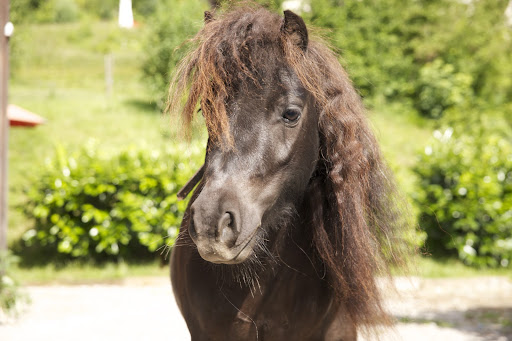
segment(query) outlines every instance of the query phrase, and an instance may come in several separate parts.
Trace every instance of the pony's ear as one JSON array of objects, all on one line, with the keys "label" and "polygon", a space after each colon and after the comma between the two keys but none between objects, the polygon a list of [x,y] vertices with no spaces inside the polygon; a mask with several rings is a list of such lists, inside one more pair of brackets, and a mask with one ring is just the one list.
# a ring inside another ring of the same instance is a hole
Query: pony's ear
[{"label": "pony's ear", "polygon": [[205,11],[204,14],[204,23],[207,24],[212,21],[214,20],[213,14],[209,11]]},{"label": "pony's ear", "polygon": [[286,39],[290,39],[292,43],[298,46],[304,51],[306,51],[308,43],[308,34],[306,26],[302,18],[296,14],[289,10],[284,10],[284,19],[283,23],[281,27],[281,32],[285,37]]}]

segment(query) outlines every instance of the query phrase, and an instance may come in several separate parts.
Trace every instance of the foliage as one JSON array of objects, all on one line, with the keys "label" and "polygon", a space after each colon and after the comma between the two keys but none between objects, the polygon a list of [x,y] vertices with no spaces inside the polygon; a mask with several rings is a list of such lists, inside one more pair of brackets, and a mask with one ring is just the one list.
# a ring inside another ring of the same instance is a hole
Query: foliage
[{"label": "foliage", "polygon": [[15,25],[19,23],[28,22],[32,19],[33,15],[44,2],[43,0],[11,0],[9,9],[10,19]]},{"label": "foliage", "polygon": [[34,16],[35,21],[41,23],[53,23],[51,22],[60,23],[77,21],[80,16],[79,8],[76,3],[72,0],[49,0],[42,3],[38,9]]},{"label": "foliage", "polygon": [[[119,0],[11,0],[10,12],[12,20],[16,23],[23,23],[36,22],[38,23],[75,21],[79,17],[79,13],[90,17],[105,20],[116,19],[119,8]],[[132,6],[136,20],[139,16],[143,18],[153,13],[156,9],[159,2],[164,0],[133,0]]]},{"label": "foliage", "polygon": [[115,18],[117,14],[119,4],[119,0],[75,0],[82,10],[91,15],[100,19],[105,20]]},{"label": "foliage", "polygon": [[390,101],[413,102],[420,112],[428,117],[440,117],[447,108],[472,100],[473,94],[494,105],[501,105],[512,100],[512,43],[511,31],[505,22],[504,12],[509,0],[468,2],[447,0],[419,0],[415,1],[393,0],[376,0],[371,3],[355,0],[311,0],[311,13],[305,13],[305,17],[317,26],[321,27],[336,49],[340,51],[349,74],[364,97],[383,97]]},{"label": "foliage", "polygon": [[430,62],[436,58],[442,59],[445,64],[453,65],[456,73],[463,73],[472,77],[471,86],[476,97],[491,105],[499,105],[512,101],[512,55],[510,51],[512,47],[512,38],[510,28],[506,23],[505,10],[510,0],[482,1],[472,1],[466,4],[462,1],[438,0],[433,2],[430,9],[434,12],[435,19],[428,26],[426,34],[421,41],[415,42],[415,58],[420,63]]},{"label": "foliage", "polygon": [[416,88],[415,105],[418,111],[425,116],[433,118],[438,118],[442,116],[446,110],[456,106],[463,106],[470,103],[473,95],[471,86],[472,80],[471,75],[460,73],[456,73],[452,64],[445,64],[437,58],[434,62],[425,64],[421,69],[419,73],[418,84]]},{"label": "foliage", "polygon": [[[172,72],[176,66],[182,59],[187,51],[187,41],[200,29],[203,24],[204,11],[210,9],[208,1],[202,0],[195,1],[177,0],[160,0],[146,23],[148,28],[144,43],[145,56],[141,66],[144,78],[154,95],[157,105],[161,107],[165,102],[166,97]],[[280,0],[256,0],[262,5],[277,10],[280,4]],[[219,2],[221,6],[229,5],[232,1],[224,0]]]},{"label": "foliage", "polygon": [[140,16],[145,17],[152,15],[157,10],[159,1],[161,0],[137,0],[132,2],[133,9],[135,13],[134,15],[135,15],[139,14]]},{"label": "foliage", "polygon": [[166,0],[160,3],[157,10],[151,20],[148,20],[148,29],[144,44],[145,56],[142,65],[142,71],[145,79],[156,99],[158,106],[163,105],[169,84],[171,72],[179,61],[182,59],[186,51],[183,47],[183,43],[194,35],[202,25],[203,15],[204,10],[208,9],[206,1]]},{"label": "foliage", "polygon": [[0,312],[2,312],[6,315],[16,315],[19,311],[20,307],[22,303],[28,302],[28,297],[20,291],[19,285],[10,275],[10,269],[18,260],[16,257],[6,252],[0,252]]},{"label": "foliage", "polygon": [[418,31],[418,26],[415,22],[420,11],[417,2],[409,2],[405,7],[402,0],[378,0],[369,5],[365,2],[355,0],[343,1],[321,0],[312,0],[311,5],[311,13],[305,13],[305,17],[315,25],[330,30],[325,32],[334,46],[341,54],[345,65],[357,87],[365,97],[379,94],[387,98],[394,98],[398,96],[406,96],[413,92],[412,83],[418,67],[414,63],[414,59],[409,42],[422,33]]},{"label": "foliage", "polygon": [[501,118],[494,117],[487,119],[482,118],[480,122],[470,122],[466,125],[459,122],[458,126],[434,131],[434,138],[421,155],[414,169],[420,180],[417,194],[415,198],[420,209],[419,222],[428,234],[426,246],[436,256],[456,255],[467,264],[476,266],[511,267],[512,257],[512,132]]},{"label": "foliage", "polygon": [[[120,0],[75,0],[82,10],[94,17],[104,20],[115,19],[118,13]],[[134,14],[134,19],[140,22],[140,18],[144,18],[154,13],[157,7],[159,2],[164,0],[132,0],[132,7]]]},{"label": "foliage", "polygon": [[92,260],[129,258],[136,259],[151,257],[153,252],[167,245],[172,245],[176,237],[186,203],[177,201],[176,193],[198,167],[201,161],[200,148],[197,144],[189,149],[182,145],[175,145],[162,151],[154,150],[127,148],[109,156],[101,154],[94,143],[90,143],[79,152],[69,154],[61,147],[57,148],[57,158],[48,160],[37,181],[28,193],[28,201],[25,206],[25,214],[34,221],[34,227],[23,235],[24,246],[29,250],[22,250],[24,255],[42,254],[53,259],[75,259]]}]

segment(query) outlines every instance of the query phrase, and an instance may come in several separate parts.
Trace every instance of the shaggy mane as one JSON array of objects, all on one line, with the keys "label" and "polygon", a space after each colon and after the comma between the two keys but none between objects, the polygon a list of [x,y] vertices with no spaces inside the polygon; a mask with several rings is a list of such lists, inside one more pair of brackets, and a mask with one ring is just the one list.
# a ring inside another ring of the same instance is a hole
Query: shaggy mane
[{"label": "shaggy mane", "polygon": [[406,224],[401,208],[403,201],[397,193],[392,177],[384,163],[376,140],[368,125],[361,99],[336,57],[326,45],[316,38],[310,39],[305,51],[299,48],[293,40],[284,38],[281,29],[283,18],[260,7],[246,6],[235,8],[207,20],[206,24],[191,41],[194,47],[178,68],[171,85],[168,109],[172,112],[181,112],[185,124],[189,126],[200,104],[211,140],[231,141],[226,105],[231,95],[245,86],[258,86],[264,77],[269,59],[278,60],[295,72],[305,89],[313,94],[319,114],[319,132],[321,144],[316,174],[309,186],[305,198],[308,215],[304,218],[312,230],[312,242],[316,255],[326,266],[328,280],[340,303],[345,307],[356,326],[365,327],[391,323],[391,318],[385,313],[375,275],[389,275],[389,264],[403,265],[409,249],[402,238]]}]

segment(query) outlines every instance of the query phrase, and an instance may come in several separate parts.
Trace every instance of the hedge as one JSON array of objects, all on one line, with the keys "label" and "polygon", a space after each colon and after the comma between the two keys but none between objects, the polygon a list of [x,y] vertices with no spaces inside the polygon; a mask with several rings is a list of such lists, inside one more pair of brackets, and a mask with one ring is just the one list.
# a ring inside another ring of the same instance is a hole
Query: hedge
[{"label": "hedge", "polygon": [[24,209],[25,213],[33,222],[33,227],[24,233],[22,243],[27,254],[34,253],[55,259],[85,259],[90,260],[156,257],[154,252],[174,243],[186,203],[177,201],[176,193],[202,163],[202,146],[198,144],[188,147],[178,144],[162,149],[145,149],[130,147],[109,155],[100,152],[97,144],[89,144],[77,152],[71,154],[61,147],[57,148],[56,158],[48,160],[31,189],[27,192],[28,200]]},{"label": "hedge", "polygon": [[429,251],[438,256],[456,255],[467,264],[476,266],[503,267],[511,267],[512,257],[512,133],[505,122],[491,117],[489,121],[470,126],[459,125],[457,129],[449,128],[435,131],[433,140],[426,147],[414,169],[420,180],[415,198],[420,211],[419,222],[428,234],[426,245]]}]

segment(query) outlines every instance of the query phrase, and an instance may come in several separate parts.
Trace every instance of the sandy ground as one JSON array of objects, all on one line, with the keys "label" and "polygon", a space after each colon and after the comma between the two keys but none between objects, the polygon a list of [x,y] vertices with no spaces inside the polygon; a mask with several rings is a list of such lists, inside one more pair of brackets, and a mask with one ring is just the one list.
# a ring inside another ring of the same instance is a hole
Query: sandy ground
[{"label": "sandy ground", "polygon": [[[36,286],[25,288],[33,302],[17,320],[0,319],[0,341],[32,340],[48,341],[67,340],[190,340],[186,326],[175,304],[169,282],[166,278],[129,280],[120,285],[48,286]],[[395,329],[378,335],[380,340],[454,340],[512,340],[512,282],[505,278],[448,279],[397,279],[398,292],[387,294],[387,305],[400,322]]]},{"label": "sandy ground", "polygon": [[398,292],[389,292],[386,301],[389,309],[399,321],[395,333],[386,333],[382,340],[433,340],[437,341],[474,340],[504,341],[512,339],[512,280],[502,277],[484,277],[480,278],[442,279],[408,279],[400,278],[395,281]]}]

